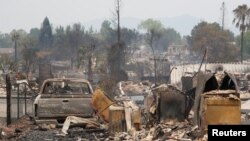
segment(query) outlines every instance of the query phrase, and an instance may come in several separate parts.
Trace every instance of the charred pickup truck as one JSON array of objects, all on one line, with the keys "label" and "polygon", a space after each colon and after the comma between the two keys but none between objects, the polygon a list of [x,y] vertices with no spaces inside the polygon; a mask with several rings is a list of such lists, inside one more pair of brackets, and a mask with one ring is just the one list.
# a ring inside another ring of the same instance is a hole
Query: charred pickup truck
[{"label": "charred pickup truck", "polygon": [[93,110],[90,106],[90,102],[92,97],[93,90],[90,84],[87,80],[83,79],[63,78],[54,78],[52,79],[48,79],[44,81],[41,87],[39,94],[36,98],[34,102],[34,116],[36,123],[39,123],[50,122],[58,124],[63,122],[67,116],[90,117],[93,115]]}]

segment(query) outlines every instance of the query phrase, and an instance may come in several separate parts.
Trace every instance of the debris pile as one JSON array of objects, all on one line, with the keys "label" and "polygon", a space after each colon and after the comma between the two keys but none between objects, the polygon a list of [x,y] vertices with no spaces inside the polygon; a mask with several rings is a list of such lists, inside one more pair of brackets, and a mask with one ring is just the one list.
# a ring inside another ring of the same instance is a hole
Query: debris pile
[{"label": "debris pile", "polygon": [[[128,131],[134,128],[139,131],[140,125],[140,121],[141,117],[140,113],[139,108],[132,100],[127,97],[124,97],[124,95],[121,95],[114,100],[113,100],[106,95],[100,90],[98,89],[97,88],[93,94],[92,101],[91,101],[93,109],[95,110],[97,115],[105,122],[109,123],[109,128],[110,132],[123,131]],[[121,89],[120,93],[124,93],[122,89]]]},{"label": "debris pile", "polygon": [[158,124],[153,127],[149,129],[146,129],[144,128],[139,131],[131,133],[125,132],[118,132],[114,135],[116,136],[110,136],[105,140],[116,140],[114,141],[120,140],[124,140],[143,141],[162,140],[180,140],[184,141],[201,140],[207,140],[206,137],[207,136],[204,136],[198,128],[198,127],[193,125],[189,122],[188,121],[180,122],[172,120],[165,123]]},{"label": "debris pile", "polygon": [[[149,129],[142,127],[140,131],[136,131],[132,130],[128,132],[117,132],[113,135],[109,134],[108,130],[92,129],[94,128],[88,129],[81,127],[72,127],[68,129],[68,135],[61,134],[61,128],[42,128],[33,124],[27,122],[23,122],[23,127],[18,129],[13,127],[14,131],[11,136],[2,136],[3,140],[4,139],[19,141],[32,141],[57,140],[68,141],[83,140],[81,141],[88,140],[103,140],[107,141],[111,140],[116,141],[124,140],[139,141],[165,140],[178,140],[189,141],[194,140],[205,141],[207,137],[202,135],[200,130],[189,121],[180,122],[172,120],[165,123],[158,124],[153,127]],[[32,127],[26,128],[27,125],[32,125]],[[29,122],[29,119],[25,118],[23,119]],[[22,121],[17,121],[20,122]],[[49,126],[51,125],[46,125]]]},{"label": "debris pile", "polygon": [[62,132],[65,134],[68,134],[67,131],[69,128],[71,123],[76,123],[74,124],[80,123],[84,125],[81,125],[88,129],[100,129],[102,128],[101,124],[92,119],[83,118],[72,116],[68,116],[65,121],[62,128]]},{"label": "debris pile", "polygon": [[123,97],[125,96],[129,98],[135,102],[140,108],[144,108],[145,104],[145,97],[149,96],[147,95],[152,95],[151,88],[151,83],[147,81],[140,82],[126,81],[122,81],[117,84],[116,93],[119,97]]},{"label": "debris pile", "polygon": [[240,116],[241,116],[240,109],[241,103],[240,99],[237,85],[236,80],[234,76],[226,72],[214,74],[205,74],[201,72],[200,73],[198,77],[198,84],[196,93],[195,104],[194,111],[195,109],[195,116],[194,120],[197,125],[203,130],[207,130],[207,125],[212,124],[239,124],[241,123]]},{"label": "debris pile", "polygon": [[[43,124],[39,126],[35,125],[31,122],[22,122],[29,126],[25,127],[20,125],[15,125],[4,128],[2,132],[2,137],[22,141],[29,141],[34,140],[38,141],[47,140],[89,140],[118,141],[122,140],[141,141],[166,140],[174,141],[178,140],[183,141],[207,141],[206,125],[211,124],[239,124],[243,121],[249,122],[250,118],[249,101],[244,102],[241,106],[241,101],[235,80],[233,76],[227,73],[221,73],[216,75],[212,74],[203,74],[199,73],[197,77],[197,86],[191,89],[189,88],[184,92],[174,86],[167,84],[163,84],[152,87],[148,84],[129,82],[119,82],[117,86],[116,97],[113,99],[107,96],[101,89],[97,88],[92,95],[91,106],[94,109],[96,117],[92,119],[70,116],[65,120],[63,127],[59,128],[51,124],[47,125]],[[135,95],[143,96],[144,106],[140,106],[132,99]],[[30,120],[28,117],[23,119]]]},{"label": "debris pile", "polygon": [[151,86],[150,82],[146,81],[142,82],[138,82],[138,83],[131,81],[121,81],[123,82],[119,82],[118,84],[119,86],[117,87],[121,87],[125,94],[129,96],[132,95],[144,95],[150,93],[150,84]]},{"label": "debris pile", "polygon": [[[154,104],[155,108],[154,107],[155,111],[152,113],[152,109],[151,112],[152,114],[157,114],[158,120],[160,121],[164,121],[170,119],[176,119],[180,121],[184,121],[188,116],[192,106],[189,106],[189,102],[190,104],[194,98],[195,97],[191,98],[191,95],[187,95],[187,94],[183,92],[176,87],[175,87],[171,85],[163,84],[159,86],[152,89],[153,94],[156,99]],[[192,95],[193,97],[194,95],[194,94]]]},{"label": "debris pile", "polygon": [[241,120],[243,124],[250,124],[250,100],[248,100],[243,102],[242,101],[241,110]]},{"label": "debris pile", "polygon": [[1,131],[1,136],[3,139],[7,139],[12,138],[17,136],[21,136],[26,134],[31,130],[35,129],[35,127],[37,127],[34,123],[29,116],[25,115],[26,116],[23,116],[18,120],[13,123],[7,127],[2,128]]}]

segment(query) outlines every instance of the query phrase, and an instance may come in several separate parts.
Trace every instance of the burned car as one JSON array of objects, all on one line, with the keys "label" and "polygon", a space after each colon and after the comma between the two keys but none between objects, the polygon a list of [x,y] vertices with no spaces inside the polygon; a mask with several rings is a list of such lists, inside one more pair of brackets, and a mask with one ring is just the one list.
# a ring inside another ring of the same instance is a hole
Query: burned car
[{"label": "burned car", "polygon": [[41,87],[39,94],[36,98],[34,102],[34,117],[36,122],[45,122],[47,121],[59,123],[63,122],[67,116],[90,117],[93,115],[93,110],[90,105],[90,103],[92,96],[93,91],[91,85],[88,81],[84,79],[62,78],[54,78],[52,79],[48,79],[44,81]]}]

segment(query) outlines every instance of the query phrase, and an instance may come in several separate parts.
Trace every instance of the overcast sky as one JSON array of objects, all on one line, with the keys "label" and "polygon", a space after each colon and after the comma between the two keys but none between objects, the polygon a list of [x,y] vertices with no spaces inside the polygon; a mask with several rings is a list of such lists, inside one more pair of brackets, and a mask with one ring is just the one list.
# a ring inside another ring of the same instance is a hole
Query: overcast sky
[{"label": "overcast sky", "polygon": [[[0,0],[0,32],[9,32],[13,29],[23,29],[28,31],[33,27],[40,27],[43,20],[46,16],[48,17],[53,26],[63,25],[64,26],[69,24],[78,23],[82,23],[101,18],[112,19],[112,11],[114,8],[115,0]],[[190,15],[209,22],[220,22],[221,15],[220,10],[221,5],[223,0],[122,0],[121,17],[131,17],[141,19],[154,18],[173,17],[183,15]],[[250,0],[224,0],[226,6],[226,20],[227,24],[231,24],[233,17],[232,10],[238,6],[242,4],[246,4],[250,7]]]}]

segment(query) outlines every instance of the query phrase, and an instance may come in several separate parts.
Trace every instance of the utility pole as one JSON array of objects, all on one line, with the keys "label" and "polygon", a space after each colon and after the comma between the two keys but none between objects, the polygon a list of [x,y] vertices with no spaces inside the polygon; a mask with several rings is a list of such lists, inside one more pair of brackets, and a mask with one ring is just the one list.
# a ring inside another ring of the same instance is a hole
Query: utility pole
[{"label": "utility pole", "polygon": [[222,24],[221,22],[222,26],[221,24],[222,30],[223,31],[224,31],[225,21],[225,2],[223,2],[221,7],[222,15]]}]

